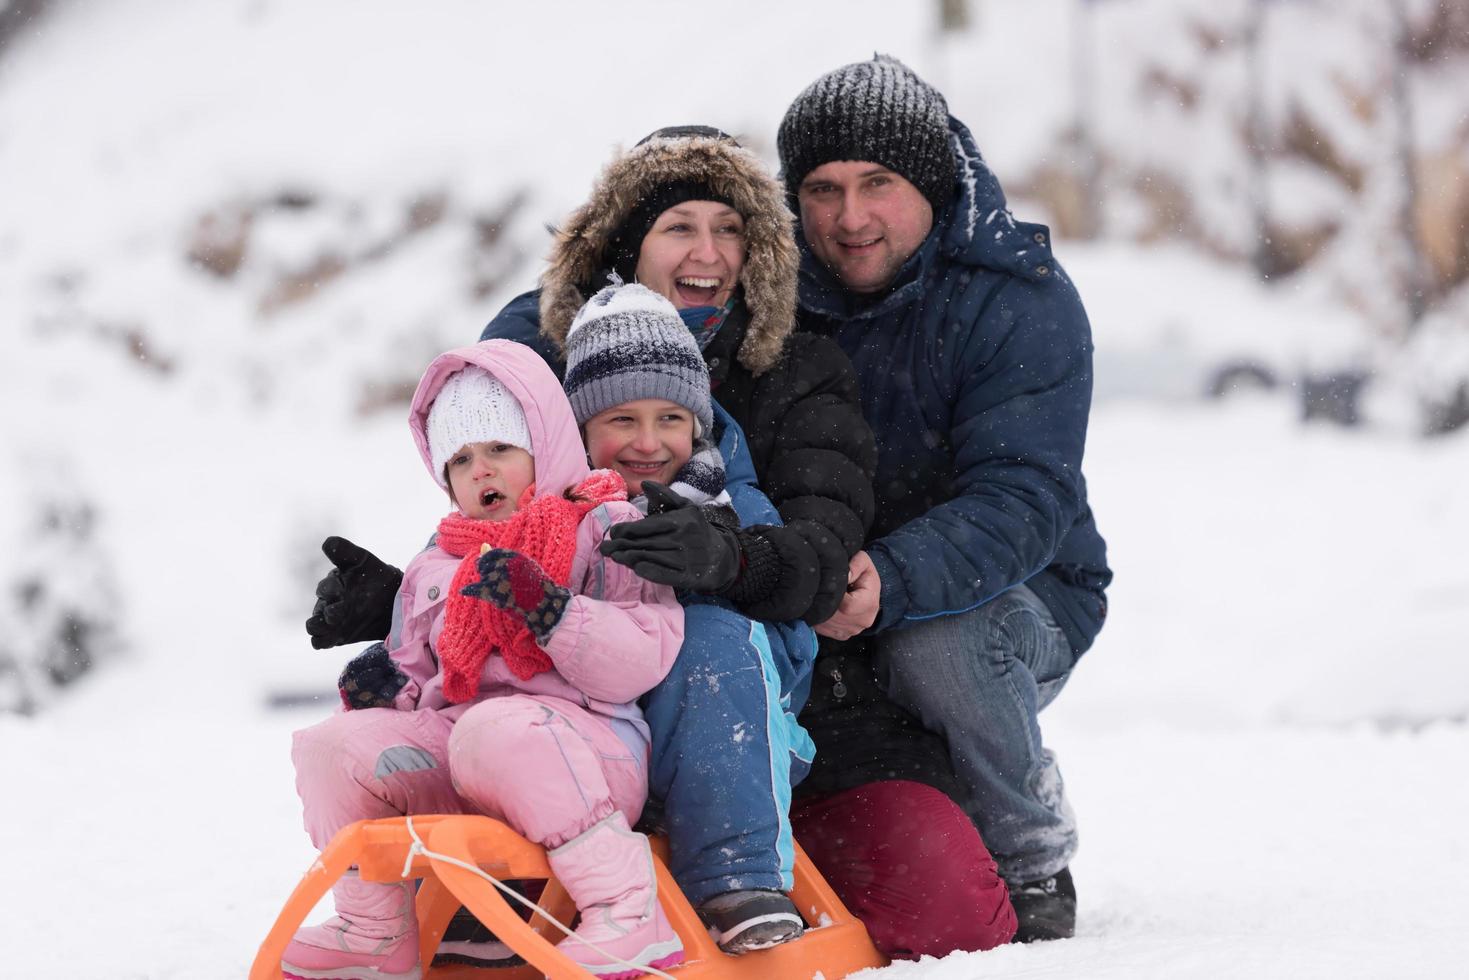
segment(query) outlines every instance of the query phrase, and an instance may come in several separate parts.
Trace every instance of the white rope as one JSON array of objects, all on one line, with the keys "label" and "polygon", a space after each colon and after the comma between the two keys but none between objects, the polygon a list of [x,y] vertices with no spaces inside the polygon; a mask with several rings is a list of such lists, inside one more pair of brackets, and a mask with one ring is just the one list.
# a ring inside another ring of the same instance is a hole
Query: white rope
[{"label": "white rope", "polygon": [[669,980],[676,980],[671,975],[649,965],[637,964],[622,959],[575,933],[538,904],[522,895],[478,866],[447,855],[431,851],[425,847],[414,826],[412,816],[406,816],[406,826],[414,842],[409,849],[400,877],[407,878],[414,858],[417,854],[468,870],[489,882],[502,893],[543,917],[569,938],[574,936],[581,943],[619,965]]}]

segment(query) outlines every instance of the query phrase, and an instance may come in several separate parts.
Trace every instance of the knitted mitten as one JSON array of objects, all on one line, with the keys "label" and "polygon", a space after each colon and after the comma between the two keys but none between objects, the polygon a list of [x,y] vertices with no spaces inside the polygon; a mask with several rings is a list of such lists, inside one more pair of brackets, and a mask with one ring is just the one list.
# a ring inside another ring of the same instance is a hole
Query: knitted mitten
[{"label": "knitted mitten", "polygon": [[535,561],[524,555],[510,549],[489,549],[479,557],[477,564],[481,577],[480,581],[466,586],[461,590],[463,595],[481,599],[522,618],[539,643],[544,643],[561,620],[572,594],[569,590],[556,584]]},{"label": "knitted mitten", "polygon": [[398,668],[382,643],[376,643],[352,660],[345,666],[338,679],[339,694],[345,709],[350,710],[377,707],[393,708],[396,696],[409,680]]}]

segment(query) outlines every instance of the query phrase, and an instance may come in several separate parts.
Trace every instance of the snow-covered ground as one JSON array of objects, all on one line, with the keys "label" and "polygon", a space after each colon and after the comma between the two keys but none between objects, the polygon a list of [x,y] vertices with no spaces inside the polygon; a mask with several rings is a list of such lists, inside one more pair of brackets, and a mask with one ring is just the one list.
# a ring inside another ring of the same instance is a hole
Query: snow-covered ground
[{"label": "snow-covered ground", "polygon": [[[1453,485],[1465,471],[1469,440],[1421,447],[1301,428],[1279,403],[1172,410],[1125,402],[1098,406],[1087,467],[1118,572],[1110,624],[1045,719],[1082,823],[1083,845],[1074,867],[1083,902],[1076,940],[893,966],[872,977],[947,980],[976,977],[1404,977],[1460,975],[1469,953],[1469,845],[1462,830],[1469,807],[1469,666],[1465,662],[1469,575],[1458,549],[1469,537],[1469,499]],[[203,569],[168,575],[157,559],[139,558],[132,567],[163,594],[147,605],[187,617],[147,633],[133,663],[110,670],[36,720],[0,718],[12,795],[0,818],[13,887],[0,905],[15,930],[6,973],[19,977],[222,978],[239,976],[311,853],[301,828],[288,757],[288,733],[329,711],[330,701],[287,712],[266,710],[261,663],[275,642],[325,687],[341,658],[311,651],[298,633],[273,639],[256,625],[263,562],[229,560],[236,543],[225,528]]]},{"label": "snow-covered ground", "polygon": [[[281,710],[272,700],[329,692],[344,653],[311,651],[302,630],[324,534],[343,533],[400,562],[420,544],[443,506],[412,451],[400,409],[358,411],[365,384],[414,378],[434,349],[468,339],[508,295],[531,284],[544,239],[537,227],[574,203],[611,147],[669,122],[716,121],[767,150],[783,105],[818,72],[881,47],[943,75],[998,171],[1036,146],[1065,107],[1026,98],[1025,55],[1061,57],[1061,4],[989,5],[968,59],[935,49],[923,17],[867,0],[832,11],[786,5],[623,4],[614,20],[597,5],[461,5],[171,3],[67,3],[0,63],[0,548],[25,547],[14,520],[41,494],[98,508],[98,553],[56,556],[59,567],[105,557],[114,571],[125,650],[34,719],[0,715],[9,794],[0,812],[6,977],[174,979],[240,977],[297,875],[310,860],[288,759],[289,733],[330,711],[330,697]],[[1097,333],[1099,382],[1086,467],[1093,501],[1117,574],[1110,623],[1044,720],[1081,821],[1079,937],[1067,942],[893,966],[871,978],[1461,976],[1469,959],[1469,779],[1469,493],[1469,435],[1422,442],[1388,419],[1362,432],[1300,425],[1289,390],[1199,402],[1200,371],[1239,348],[1285,368],[1358,343],[1320,299],[1258,287],[1238,271],[1180,251],[1058,244],[1086,300]],[[448,217],[384,258],[354,266],[308,302],[265,313],[259,298],[281,266],[296,267],[324,243],[371,244],[425,188],[445,191]],[[306,217],[261,217],[255,257],[229,282],[208,278],[183,261],[190,228],[203,211],[304,185],[326,202]],[[467,216],[524,183],[532,202],[507,233],[528,257],[511,281],[476,299],[461,283]]]}]

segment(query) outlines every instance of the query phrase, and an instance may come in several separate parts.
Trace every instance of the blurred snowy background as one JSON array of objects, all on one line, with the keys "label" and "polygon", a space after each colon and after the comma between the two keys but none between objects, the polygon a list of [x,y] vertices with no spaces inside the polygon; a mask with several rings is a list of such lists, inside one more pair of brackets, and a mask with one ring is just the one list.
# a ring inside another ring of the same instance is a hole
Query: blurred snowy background
[{"label": "blurred snowy background", "polygon": [[534,284],[553,224],[581,199],[612,150],[664,125],[700,121],[736,134],[774,164],[774,130],[789,100],[821,72],[880,50],[899,56],[943,89],[1007,189],[1017,216],[1049,223],[1093,320],[1098,378],[1087,466],[1093,503],[1117,573],[1109,625],[1045,720],[1082,820],[1080,936],[1071,942],[889,968],[889,976],[1408,976],[1462,972],[1469,914],[1469,727],[1469,31],[1469,0],[843,0],[839,3],[389,3],[340,0],[0,0],[0,745],[13,774],[0,828],[19,887],[0,898],[0,919],[27,926],[6,957],[19,976],[238,977],[308,856],[288,759],[288,733],[331,710],[335,673],[350,651],[312,652],[303,631],[327,533],[341,533],[402,565],[443,510],[402,424],[409,392],[433,353],[471,340],[508,298]]}]

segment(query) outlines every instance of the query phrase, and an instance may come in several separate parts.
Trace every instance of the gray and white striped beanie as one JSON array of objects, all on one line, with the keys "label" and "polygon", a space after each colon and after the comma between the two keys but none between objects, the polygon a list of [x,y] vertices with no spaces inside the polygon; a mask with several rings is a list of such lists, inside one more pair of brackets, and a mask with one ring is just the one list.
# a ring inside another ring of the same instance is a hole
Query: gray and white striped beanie
[{"label": "gray and white striped beanie", "polygon": [[801,184],[811,171],[832,161],[866,161],[881,164],[909,180],[929,201],[937,216],[954,196],[957,168],[948,128],[948,109],[944,96],[896,58],[878,54],[870,60],[846,65],[820,77],[795,98],[780,123],[777,141],[782,173],[790,198],[794,201]]},{"label": "gray and white striped beanie", "polygon": [[713,424],[708,370],[696,341],[670,300],[638,283],[603,288],[584,304],[572,321],[565,343],[566,368],[564,387],[579,425],[610,407],[640,399],[659,397],[693,411],[699,427],[695,435],[710,433]]}]

